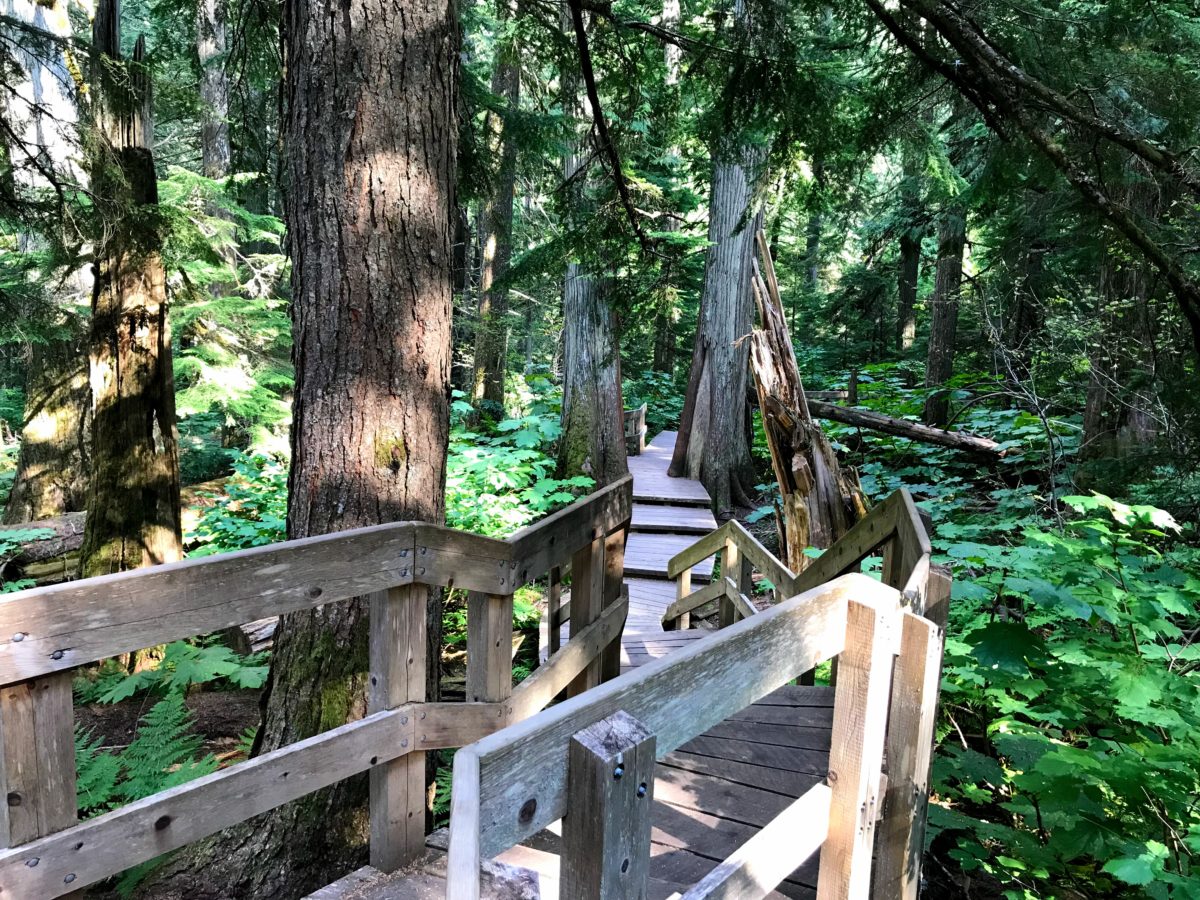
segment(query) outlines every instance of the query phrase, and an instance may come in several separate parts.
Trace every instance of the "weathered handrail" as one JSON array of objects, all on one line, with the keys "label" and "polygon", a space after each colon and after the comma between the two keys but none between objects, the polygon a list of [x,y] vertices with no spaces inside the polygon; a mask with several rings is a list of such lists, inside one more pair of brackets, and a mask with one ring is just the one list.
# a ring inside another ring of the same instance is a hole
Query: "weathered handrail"
[{"label": "weathered handrail", "polygon": [[[931,545],[919,510],[906,490],[900,489],[885,499],[802,572],[794,574],[736,520],[731,520],[673,557],[668,564],[668,577],[678,580],[678,598],[663,616],[664,628],[687,628],[690,611],[718,597],[709,586],[692,593],[689,572],[697,564],[718,553],[723,553],[722,572],[733,580],[741,596],[750,596],[749,574],[744,571],[747,564],[767,578],[775,588],[777,598],[799,594],[840,575],[858,570],[862,560],[882,549],[884,556],[883,582],[901,591],[907,606],[922,615],[927,611]],[[944,624],[944,610],[929,610],[937,624]],[[727,625],[728,612],[720,620]]]},{"label": "weathered handrail", "polygon": [[[640,833],[653,791],[653,777],[639,761],[626,788],[612,786],[622,779],[614,770],[601,780],[610,792],[626,790],[631,796],[596,800],[588,778],[578,777],[576,743],[599,722],[611,723],[600,731],[639,735],[626,749],[627,754],[651,740],[659,758],[823,661],[839,657],[843,674],[836,690],[828,786],[820,785],[800,800],[808,829],[820,838],[799,843],[821,852],[819,897],[864,897],[870,881],[875,816],[868,812],[878,808],[889,698],[893,690],[893,658],[922,650],[896,669],[907,676],[919,671],[922,678],[902,686],[922,708],[933,700],[917,693],[937,688],[925,671],[941,658],[928,649],[939,641],[936,626],[900,606],[900,593],[863,575],[846,575],[760,613],[460,750],[455,757],[447,896],[455,900],[478,898],[480,863],[524,840],[564,814],[563,896],[594,896],[595,881],[618,869],[644,877],[649,853],[649,830],[642,845],[630,848],[627,835]],[[763,855],[774,846],[799,813],[791,809],[738,852],[702,891],[687,896],[762,896],[804,860],[792,855],[763,866]],[[583,845],[569,838],[575,822],[589,822],[588,834],[626,836],[618,848],[601,840]],[[773,873],[751,890],[727,891],[750,870]],[[593,820],[609,811],[621,819],[619,830]],[[925,642],[896,639],[924,634]]]},{"label": "weathered handrail", "polygon": [[[15,593],[0,600],[0,796],[0,848],[0,892],[2,896],[52,898],[68,893],[365,770],[371,773],[371,863],[389,871],[422,851],[425,791],[408,789],[414,780],[425,781],[425,751],[468,744],[545,705],[565,680],[580,692],[618,674],[619,637],[627,606],[621,595],[624,543],[632,508],[632,480],[628,476],[502,541],[419,522],[395,523]],[[77,824],[70,669],[119,654],[275,615],[365,595],[370,597],[370,685],[367,717]],[[570,564],[574,583],[573,639],[530,685],[512,692],[512,594],[517,588],[551,569],[559,575]],[[424,703],[424,607],[430,586],[452,586],[468,590],[467,688],[468,703]]]},{"label": "weathered handrail", "polygon": [[[899,591],[903,606],[937,629],[946,625],[951,583],[948,572],[931,565],[931,545],[922,515],[906,490],[895,491],[801,573],[793,573],[738,523],[732,520],[673,557],[668,566],[668,575],[677,580],[677,599],[663,615],[664,628],[688,628],[693,611],[716,599],[720,604],[720,628],[754,613],[748,599],[752,567],[775,585],[777,597],[796,595],[858,570],[865,558],[883,550],[883,583]],[[901,638],[907,648],[897,661],[889,713],[887,743],[888,779],[874,876],[876,897],[915,898],[923,844],[928,778],[940,664],[941,642],[920,629],[906,628]],[[722,578],[692,592],[691,568],[718,552],[722,554]],[[914,697],[934,699],[926,703],[914,702]],[[811,684],[811,672],[802,679]]]}]

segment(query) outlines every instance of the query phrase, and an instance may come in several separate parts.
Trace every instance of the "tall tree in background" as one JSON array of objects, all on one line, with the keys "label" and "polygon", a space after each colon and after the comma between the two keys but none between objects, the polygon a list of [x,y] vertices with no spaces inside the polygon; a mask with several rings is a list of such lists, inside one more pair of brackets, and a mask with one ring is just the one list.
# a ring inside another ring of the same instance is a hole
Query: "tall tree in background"
[{"label": "tall tree in background", "polygon": [[903,179],[901,185],[898,291],[896,346],[901,352],[907,351],[913,346],[916,330],[916,304],[920,270],[921,250],[924,227],[921,221],[920,194],[920,161],[916,148],[906,141],[903,151]]},{"label": "tall tree in background", "polygon": [[486,117],[484,126],[489,156],[499,162],[492,189],[481,211],[479,224],[481,259],[479,291],[479,316],[476,337],[473,400],[502,419],[508,344],[508,286],[495,283],[506,276],[511,258],[514,198],[517,168],[517,148],[513,120],[519,109],[521,71],[512,0],[497,0],[496,11],[499,38],[490,89],[504,105],[503,115],[491,110]]},{"label": "tall tree in background", "polygon": [[[956,203],[950,203],[940,219],[938,232],[938,251],[934,291],[929,299],[930,315],[929,338],[925,382],[926,388],[940,388],[953,374],[963,273],[963,260],[966,244],[966,214],[964,209]],[[949,393],[943,389],[929,395],[925,405],[924,418],[927,424],[944,427],[949,417]]]},{"label": "tall tree in background", "polygon": [[[652,365],[655,371],[670,374],[674,372],[676,349],[676,339],[674,331],[678,293],[673,282],[674,268],[669,261],[665,266],[664,276],[665,286],[660,303],[655,315],[653,360]],[[682,49],[676,43],[666,40],[663,45],[663,58],[665,70],[664,84],[673,102],[678,96]],[[681,11],[679,0],[663,0],[661,22],[663,30],[670,33],[679,29]],[[673,211],[669,211],[661,229],[665,232],[676,232],[680,230],[681,218]],[[680,157],[681,149],[676,143],[667,148],[666,155],[672,162]],[[667,127],[674,130],[674,122],[669,122]],[[670,109],[676,109],[674,102]]]},{"label": "tall tree in background", "polygon": [[[293,328],[296,375],[287,532],[292,539],[399,520],[443,521],[449,414],[457,68],[457,25],[453,3],[290,1],[286,3],[288,195],[287,218],[293,269]],[[362,863],[366,839],[366,779],[352,779],[234,829],[199,848],[164,879],[193,897],[274,897],[301,895]],[[264,716],[254,752],[267,752],[361,717],[367,708],[367,602],[361,599],[284,616],[278,629]],[[426,604],[430,661],[440,658],[440,592],[434,591]],[[427,696],[435,700],[439,666],[430,664]]]},{"label": "tall tree in background", "polygon": [[229,124],[229,81],[226,69],[227,48],[227,0],[196,0],[196,26],[197,50],[201,74],[200,85],[201,117],[201,146],[202,174],[209,178],[218,179],[226,176],[230,173],[231,155]]},{"label": "tall tree in background", "polygon": [[[594,256],[589,255],[585,260],[569,260],[563,284],[563,314],[564,318],[562,430],[559,447],[558,471],[561,477],[588,474],[600,487],[611,482],[628,472],[624,436],[619,344],[609,297],[612,286],[612,274],[598,271]],[[560,78],[563,107],[575,136],[569,143],[563,166],[569,216],[577,221],[584,219],[592,207],[591,186],[584,156],[589,145],[583,137],[590,129],[580,127],[594,118],[584,112],[592,106],[581,101],[579,72],[588,52],[585,19],[578,4],[570,1],[562,6],[563,31],[572,36],[580,53],[578,61],[567,58]]]},{"label": "tall tree in background", "polygon": [[85,577],[178,560],[182,557],[179,463],[172,356],[165,274],[160,254],[163,227],[157,214],[158,192],[154,165],[151,89],[145,65],[145,41],[140,36],[128,65],[121,60],[119,0],[102,0],[95,9],[92,49],[94,122],[100,146],[94,157],[91,187],[103,205],[106,226],[102,240],[97,244],[90,339],[90,376],[93,409],[90,483],[80,573]]},{"label": "tall tree in background", "polygon": [[750,279],[755,232],[760,223],[759,213],[751,209],[755,172],[765,155],[755,147],[722,148],[725,155],[717,159],[713,172],[704,283],[685,407],[669,473],[701,480],[719,511],[730,509],[735,502],[746,504],[752,476],[747,424],[748,345],[741,339],[751,332],[754,310]]},{"label": "tall tree in background", "polygon": [[[86,450],[90,410],[85,329],[77,310],[90,291],[91,282],[84,269],[73,264],[68,246],[80,239],[71,229],[76,226],[63,203],[50,202],[45,220],[56,236],[52,239],[28,231],[20,237],[21,249],[33,259],[40,254],[52,268],[63,268],[51,276],[48,295],[32,299],[22,313],[43,332],[28,342],[25,354],[25,411],[17,469],[3,518],[6,525],[53,517],[85,508],[87,477]],[[72,184],[85,180],[79,156],[75,83],[70,73],[67,44],[71,31],[66,1],[11,0],[7,12],[27,30],[17,37],[18,61],[24,75],[13,87],[6,103],[4,143],[8,146],[12,182],[18,193],[30,197],[57,197]],[[52,244],[60,244],[65,266],[54,265]]]}]

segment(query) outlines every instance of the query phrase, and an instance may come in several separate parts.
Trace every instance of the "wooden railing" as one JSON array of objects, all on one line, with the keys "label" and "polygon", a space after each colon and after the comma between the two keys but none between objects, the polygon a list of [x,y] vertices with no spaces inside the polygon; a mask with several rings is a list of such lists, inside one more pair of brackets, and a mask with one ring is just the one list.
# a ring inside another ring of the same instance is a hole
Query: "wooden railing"
[{"label": "wooden railing", "polygon": [[[721,627],[755,608],[747,601],[752,589],[752,570],[756,570],[773,584],[776,599],[793,596],[848,572],[858,572],[864,558],[883,552],[883,582],[900,591],[906,607],[944,626],[949,587],[940,583],[947,575],[933,571],[930,562],[931,547],[925,523],[909,492],[902,489],[887,497],[801,573],[793,573],[736,520],[729,521],[672,558],[668,565],[668,576],[677,582],[677,599],[663,616],[664,628],[689,628],[691,612],[714,600],[722,601]],[[720,553],[722,580],[692,591],[691,569],[701,562]]]},{"label": "wooden railing", "polygon": [[[688,899],[765,897],[810,855],[820,852],[818,898],[864,898],[870,890],[877,815],[883,798],[885,748],[888,755],[887,795],[897,786],[924,797],[928,752],[895,753],[894,740],[918,748],[931,744],[941,643],[938,627],[904,607],[900,592],[860,574],[849,574],[803,593],[460,750],[455,756],[447,895],[454,900],[479,898],[481,863],[563,818],[560,897],[644,897],[649,860],[655,760],[828,659],[839,660],[841,676],[836,686],[828,782],[813,787],[684,895]],[[915,897],[918,866],[896,873],[900,881],[889,885],[891,862],[881,859],[874,874],[877,898]],[[909,834],[911,854],[919,854],[920,835]]]},{"label": "wooden railing", "polygon": [[[693,612],[717,600],[719,629],[759,612],[752,602],[752,571],[757,571],[773,585],[776,598],[791,597],[857,571],[866,557],[883,553],[882,583],[897,591],[901,605],[940,632],[946,625],[950,595],[949,571],[931,565],[931,546],[924,518],[907,491],[895,491],[801,573],[794,573],[733,519],[669,560],[668,575],[677,582],[677,599],[662,616],[665,629],[688,629]],[[887,791],[881,807],[881,821],[873,888],[876,898],[915,898],[923,842],[928,777],[940,666],[941,643],[904,632],[905,649],[897,661],[892,685],[887,740]],[[693,591],[690,570],[699,563],[720,553],[720,577]],[[845,677],[839,657],[833,659],[835,681]],[[920,662],[917,656],[937,652],[937,661]],[[800,673],[802,683],[812,684],[812,670]]]},{"label": "wooden railing", "polygon": [[[564,689],[577,694],[619,673],[619,638],[627,610],[622,585],[624,544],[633,502],[629,476],[503,541],[418,522],[395,523],[31,590],[0,601],[0,780],[6,801],[0,808],[0,867],[0,897],[53,899],[356,774],[370,771],[371,864],[390,872],[424,850],[425,752],[468,744],[540,709]],[[71,670],[105,658],[251,621],[366,595],[370,598],[368,716],[77,824]],[[516,690],[512,688],[512,605],[515,589],[550,571],[556,586],[569,566],[572,576],[572,639]],[[467,702],[425,702],[425,608],[430,586],[464,588],[468,593]]]},{"label": "wooden railing", "polygon": [[647,429],[646,420],[647,406],[644,402],[640,407],[632,410],[625,410],[623,415],[624,431],[627,453],[632,456],[640,455],[645,450]]}]

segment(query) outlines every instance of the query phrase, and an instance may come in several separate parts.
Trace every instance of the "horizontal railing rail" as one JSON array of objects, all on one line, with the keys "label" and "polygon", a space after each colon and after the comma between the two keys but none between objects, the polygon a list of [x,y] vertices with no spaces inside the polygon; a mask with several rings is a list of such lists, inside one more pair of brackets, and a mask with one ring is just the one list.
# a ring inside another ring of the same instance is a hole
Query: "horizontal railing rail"
[{"label": "horizontal railing rail", "polygon": [[[0,896],[52,898],[71,892],[363,771],[370,771],[371,863],[390,871],[420,853],[424,845],[425,751],[466,745],[544,707],[560,691],[582,692],[619,672],[619,638],[628,606],[621,592],[624,544],[632,509],[632,480],[628,476],[502,541],[419,522],[395,523],[15,593],[0,602],[0,796]],[[263,618],[366,595],[370,598],[369,697],[366,718],[287,746],[77,824],[71,670],[101,659]],[[512,689],[512,596],[516,589],[549,571],[556,586],[570,568],[573,592],[572,638],[526,685]],[[468,590],[467,703],[425,703],[425,608],[429,587],[450,586]]]},{"label": "horizontal railing rail", "polygon": [[[653,762],[826,659],[839,658],[843,676],[836,687],[828,784],[815,787],[691,890],[687,897],[764,897],[800,863],[805,852],[821,851],[819,897],[862,897],[870,883],[876,814],[881,802],[883,759],[896,654],[916,654],[896,670],[908,680],[902,687],[921,708],[929,705],[936,683],[925,671],[941,659],[929,647],[939,641],[936,626],[902,607],[899,592],[863,575],[845,575],[706,637],[686,647],[457,751],[454,766],[447,896],[456,900],[478,898],[481,861],[513,847],[564,815],[561,896],[617,896],[603,886],[623,877],[621,896],[635,896],[648,867],[650,802],[653,794]],[[925,644],[911,640],[911,635],[925,635]]]},{"label": "horizontal railing rail", "polygon": [[[674,556],[668,563],[668,577],[677,581],[677,600],[663,615],[664,628],[689,628],[691,612],[717,598],[721,603],[721,627],[750,612],[737,600],[753,596],[751,569],[758,572],[772,584],[777,599],[801,593],[841,575],[859,570],[863,559],[883,551],[883,581],[901,592],[906,606],[919,614],[927,613],[931,547],[922,516],[907,490],[895,491],[803,571],[795,574],[737,521],[731,520]],[[721,571],[737,590],[707,585],[692,591],[691,569],[716,554],[721,554]],[[944,625],[945,609],[928,610],[934,621]]]}]

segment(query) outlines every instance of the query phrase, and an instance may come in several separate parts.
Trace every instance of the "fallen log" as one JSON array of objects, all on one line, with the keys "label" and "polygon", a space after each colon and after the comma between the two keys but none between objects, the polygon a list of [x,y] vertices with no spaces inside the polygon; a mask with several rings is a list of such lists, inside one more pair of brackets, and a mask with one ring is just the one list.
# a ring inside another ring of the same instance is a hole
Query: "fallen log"
[{"label": "fallen log", "polygon": [[841,406],[810,398],[807,403],[808,409],[812,416],[887,434],[907,438],[915,441],[943,446],[997,459],[1005,456],[997,441],[969,433],[949,431],[906,420],[894,418],[877,412]]}]

